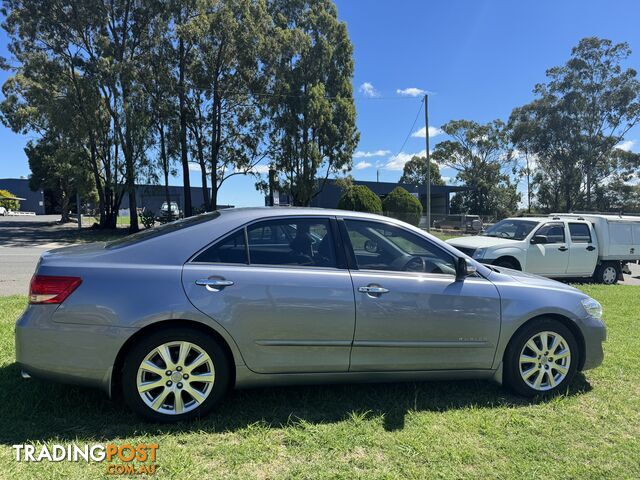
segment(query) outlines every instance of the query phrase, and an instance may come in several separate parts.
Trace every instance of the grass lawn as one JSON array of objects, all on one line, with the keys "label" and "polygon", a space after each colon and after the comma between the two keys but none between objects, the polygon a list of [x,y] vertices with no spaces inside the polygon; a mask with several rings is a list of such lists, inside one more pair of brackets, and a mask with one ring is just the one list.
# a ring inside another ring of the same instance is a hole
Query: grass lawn
[{"label": "grass lawn", "polygon": [[26,301],[24,297],[0,297],[0,478],[92,478],[106,476],[105,464],[65,463],[16,463],[11,445],[26,442],[68,443],[73,442],[158,443],[159,478],[463,478],[640,478],[640,313],[637,287],[588,285],[581,288],[603,303],[609,333],[604,366],[579,376],[566,395],[549,400],[526,401],[491,383],[478,381],[275,388],[234,392],[212,416],[192,424],[169,426],[140,423],[123,405],[110,401],[99,391],[21,379],[14,361],[13,326]]}]

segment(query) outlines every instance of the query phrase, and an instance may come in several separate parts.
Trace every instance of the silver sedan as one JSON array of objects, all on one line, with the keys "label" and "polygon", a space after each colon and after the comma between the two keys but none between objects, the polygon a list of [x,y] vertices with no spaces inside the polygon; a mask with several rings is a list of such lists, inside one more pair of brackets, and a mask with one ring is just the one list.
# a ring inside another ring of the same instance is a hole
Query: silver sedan
[{"label": "silver sedan", "polygon": [[16,325],[16,352],[23,375],[103,388],[109,395],[119,390],[132,410],[154,421],[180,421],[208,413],[230,388],[280,384],[482,378],[504,383],[521,395],[531,396],[565,390],[577,371],[591,369],[602,363],[606,332],[599,303],[571,286],[517,271],[483,266],[440,240],[410,225],[380,216],[335,210],[284,208],[228,209],[185,219],[115,241],[53,250],[43,254],[32,280],[28,307]]}]

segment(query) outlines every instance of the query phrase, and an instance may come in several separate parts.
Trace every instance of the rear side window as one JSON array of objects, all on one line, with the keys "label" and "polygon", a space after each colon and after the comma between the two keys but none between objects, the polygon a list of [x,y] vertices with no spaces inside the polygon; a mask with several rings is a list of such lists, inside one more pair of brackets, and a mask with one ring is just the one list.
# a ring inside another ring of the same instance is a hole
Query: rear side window
[{"label": "rear side window", "polygon": [[194,260],[195,262],[244,264],[248,263],[247,258],[247,251],[243,229],[210,247],[198,255]]},{"label": "rear side window", "polygon": [[569,227],[571,239],[573,243],[591,243],[591,239],[590,230],[587,224],[577,223],[570,223]]},{"label": "rear side window", "polygon": [[318,219],[292,218],[290,219],[277,219],[265,221],[247,227],[249,254],[251,264],[267,265],[336,267],[336,253],[328,219]]}]

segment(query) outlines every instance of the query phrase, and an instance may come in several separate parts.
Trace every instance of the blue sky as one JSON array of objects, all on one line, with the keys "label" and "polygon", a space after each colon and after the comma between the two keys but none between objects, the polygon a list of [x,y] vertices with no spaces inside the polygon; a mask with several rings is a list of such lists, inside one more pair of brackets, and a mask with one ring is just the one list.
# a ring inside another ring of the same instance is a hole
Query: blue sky
[{"label": "blue sky", "polygon": [[[617,1],[487,1],[476,0],[437,2],[418,0],[337,0],[339,18],[346,22],[355,50],[354,89],[356,93],[357,122],[361,135],[352,173],[356,179],[374,180],[378,169],[381,181],[397,181],[401,173],[402,160],[425,149],[424,138],[409,136],[404,149],[400,150],[419,109],[421,99],[398,92],[409,89],[430,91],[430,122],[435,128],[452,119],[464,118],[484,122],[497,118],[507,119],[513,107],[526,103],[532,99],[531,90],[536,83],[544,81],[546,68],[565,63],[573,46],[584,36],[599,36],[629,43],[634,52],[628,65],[640,71],[640,3],[633,0]],[[29,171],[23,148],[28,139],[0,126],[0,178],[27,176]],[[254,179],[237,176],[224,185],[218,201],[239,206],[263,204],[263,197],[254,190]],[[636,127],[626,136],[627,146],[640,152],[640,127]],[[0,32],[0,56],[8,56],[6,34]],[[192,172],[192,184],[199,185],[199,172]],[[445,137],[438,135],[431,138],[432,146]],[[442,175],[451,178],[455,173],[443,168]],[[422,113],[414,130],[424,126]],[[8,72],[0,72],[0,82],[4,82]],[[181,178],[174,178],[171,183],[180,184]]]}]

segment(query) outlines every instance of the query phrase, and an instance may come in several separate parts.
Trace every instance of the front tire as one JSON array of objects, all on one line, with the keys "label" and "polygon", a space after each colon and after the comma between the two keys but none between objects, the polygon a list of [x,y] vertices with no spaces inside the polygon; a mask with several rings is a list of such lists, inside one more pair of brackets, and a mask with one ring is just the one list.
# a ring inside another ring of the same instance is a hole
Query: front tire
[{"label": "front tire", "polygon": [[520,266],[517,263],[517,262],[511,259],[507,258],[500,258],[493,262],[494,266],[507,268],[515,270],[521,270]]},{"label": "front tire", "polygon": [[214,339],[197,330],[188,328],[169,328],[155,332],[135,344],[125,358],[122,375],[122,390],[125,401],[134,412],[150,421],[170,423],[189,420],[206,415],[225,394],[230,386],[230,363],[224,351]]},{"label": "front tire", "polygon": [[579,360],[579,353],[577,341],[571,331],[559,321],[549,318],[532,322],[517,332],[510,342],[505,353],[504,361],[505,377],[506,384],[518,394],[528,397],[539,395],[550,395],[567,388],[572,381],[576,373]]}]

